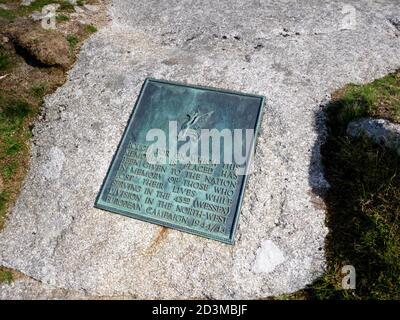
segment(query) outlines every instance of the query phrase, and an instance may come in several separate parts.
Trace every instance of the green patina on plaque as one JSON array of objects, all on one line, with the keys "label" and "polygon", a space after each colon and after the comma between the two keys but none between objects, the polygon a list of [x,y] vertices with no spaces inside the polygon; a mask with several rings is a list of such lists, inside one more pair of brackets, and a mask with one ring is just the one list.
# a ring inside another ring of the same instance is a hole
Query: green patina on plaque
[{"label": "green patina on plaque", "polygon": [[[254,146],[265,98],[261,96],[195,86],[146,78],[119,145],[95,202],[95,207],[156,224],[176,229],[231,244],[233,243],[247,176],[243,174],[249,162],[242,163],[244,158],[248,159],[251,152],[246,148],[251,140],[251,150]],[[214,133],[219,139],[207,138],[204,132]],[[241,161],[236,161],[236,155],[239,151],[242,156]],[[246,129],[250,139],[246,141]],[[190,155],[185,158],[180,155]]]}]

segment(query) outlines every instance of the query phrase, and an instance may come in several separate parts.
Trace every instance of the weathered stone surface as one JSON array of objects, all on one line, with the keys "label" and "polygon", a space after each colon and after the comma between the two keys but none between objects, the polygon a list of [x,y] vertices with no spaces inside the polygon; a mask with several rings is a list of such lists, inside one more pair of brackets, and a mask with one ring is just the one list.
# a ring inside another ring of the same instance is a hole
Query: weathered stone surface
[{"label": "weathered stone surface", "polygon": [[[386,18],[400,15],[398,0],[375,2],[346,1],[356,9],[356,24],[353,29],[342,28],[342,4],[329,1],[313,1],[301,2],[283,1],[267,2],[223,1],[190,2],[126,1],[119,0],[111,3],[112,23],[92,37],[83,47],[79,59],[69,74],[68,82],[47,98],[44,108],[46,115],[35,127],[31,167],[22,192],[5,229],[0,235],[0,264],[17,269],[47,285],[70,290],[84,290],[89,295],[127,295],[142,298],[253,298],[292,292],[305,286],[324,272],[325,211],[316,193],[327,187],[320,164],[319,146],[325,134],[320,106],[330,92],[350,82],[365,82],[384,75],[400,66],[400,38],[396,36],[397,29]],[[149,76],[266,95],[266,109],[258,142],[256,171],[250,176],[238,229],[235,247],[94,209],[93,204],[144,78]],[[273,246],[275,254],[271,258],[265,250]]]},{"label": "weathered stone surface", "polygon": [[365,135],[371,139],[376,143],[385,145],[385,146],[394,150],[400,155],[400,125],[396,124],[384,119],[363,118],[355,121],[350,122],[347,128],[347,134],[353,137],[358,137],[362,135]]}]

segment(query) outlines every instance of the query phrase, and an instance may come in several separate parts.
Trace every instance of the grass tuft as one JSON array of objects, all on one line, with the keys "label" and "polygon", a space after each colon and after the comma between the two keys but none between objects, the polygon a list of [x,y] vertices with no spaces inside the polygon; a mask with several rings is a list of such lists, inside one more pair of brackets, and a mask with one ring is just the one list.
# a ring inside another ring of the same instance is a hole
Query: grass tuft
[{"label": "grass tuft", "polygon": [[12,66],[12,62],[10,57],[8,53],[1,47],[0,48],[0,71],[4,71],[7,70]]},{"label": "grass tuft", "polygon": [[91,25],[85,25],[85,27],[84,28],[87,33],[94,33],[98,30],[97,29],[95,26]]},{"label": "grass tuft", "polygon": [[5,283],[10,284],[14,279],[13,280],[13,276],[12,272],[3,268],[0,268],[0,285],[1,283]]},{"label": "grass tuft", "polygon": [[67,40],[71,49],[74,49],[76,46],[78,42],[78,38],[74,35],[68,35],[67,38]]},{"label": "grass tuft", "polygon": [[31,111],[29,104],[22,100],[10,99],[11,100],[7,100],[6,104],[2,107],[2,116],[4,117],[0,117],[0,119],[3,118],[7,121],[13,123],[21,123],[24,119]]},{"label": "grass tuft", "polygon": [[34,97],[38,99],[42,99],[46,93],[47,85],[46,83],[41,83],[37,85],[35,85],[31,88],[31,92]]},{"label": "grass tuft", "polygon": [[[371,83],[363,85],[349,85],[343,93],[340,103],[346,108],[351,109],[357,106],[364,116],[368,116],[384,118],[396,122],[400,122],[400,73],[398,72],[376,80]],[[352,118],[358,118],[356,116]],[[340,112],[343,113],[342,109]]]},{"label": "grass tuft", "polygon": [[16,172],[18,168],[18,166],[17,162],[13,161],[11,162],[6,164],[3,169],[3,175],[6,179],[10,179]]},{"label": "grass tuft", "polygon": [[59,22],[63,22],[68,21],[71,19],[67,16],[62,14],[56,16],[56,21]]},{"label": "grass tuft", "polygon": [[14,12],[14,11],[1,8],[0,9],[0,17],[3,18],[8,19],[6,20],[11,20],[11,21],[15,19],[16,17],[15,13]]}]

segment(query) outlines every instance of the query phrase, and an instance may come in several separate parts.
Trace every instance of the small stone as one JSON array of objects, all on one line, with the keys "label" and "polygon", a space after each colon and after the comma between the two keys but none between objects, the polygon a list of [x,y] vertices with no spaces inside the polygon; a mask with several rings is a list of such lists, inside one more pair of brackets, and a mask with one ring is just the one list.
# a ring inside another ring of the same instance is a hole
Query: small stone
[{"label": "small stone", "polygon": [[98,6],[96,5],[92,5],[86,4],[85,3],[84,8],[87,10],[91,12],[97,12],[98,10]]},{"label": "small stone", "polygon": [[273,271],[277,266],[281,264],[286,260],[284,256],[282,251],[277,247],[273,241],[269,240],[264,240],[261,246],[257,252],[257,256],[252,270],[256,273],[269,273]]},{"label": "small stone", "polygon": [[21,3],[22,6],[27,6],[32,5],[30,4],[34,1],[32,0],[22,0]]},{"label": "small stone", "polygon": [[381,144],[387,147],[396,151],[400,156],[400,124],[396,124],[384,119],[363,118],[350,122],[347,128],[347,134],[352,137],[358,137],[364,135],[371,139],[376,143]]},{"label": "small stone", "polygon": [[43,19],[48,15],[43,13],[37,12],[35,12],[30,15],[30,16],[34,21],[38,21]]},{"label": "small stone", "polygon": [[0,8],[4,10],[9,10],[8,6],[4,4],[0,4]]},{"label": "small stone", "polygon": [[82,9],[82,8],[78,6],[74,6],[74,9],[76,13],[84,13],[84,9]]},{"label": "small stone", "polygon": [[53,16],[57,15],[56,14],[57,9],[60,7],[60,4],[50,4],[43,7],[41,12],[37,11],[33,12],[30,16],[34,21],[37,21],[52,17]]}]

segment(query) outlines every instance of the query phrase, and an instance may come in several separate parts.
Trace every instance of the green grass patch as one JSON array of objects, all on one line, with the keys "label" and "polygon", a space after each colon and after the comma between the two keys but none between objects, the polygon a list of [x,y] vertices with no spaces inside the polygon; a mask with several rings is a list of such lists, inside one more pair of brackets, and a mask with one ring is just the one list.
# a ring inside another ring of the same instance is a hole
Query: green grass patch
[{"label": "green grass patch", "polygon": [[63,22],[68,21],[71,19],[67,16],[62,14],[56,16],[56,21],[59,22]]},{"label": "green grass patch", "polygon": [[74,49],[76,46],[79,40],[78,39],[75,35],[68,35],[66,39],[67,39],[68,42],[71,49]]},{"label": "green grass patch", "polygon": [[0,268],[0,283],[5,283],[9,284],[12,283],[13,279],[13,276],[12,272],[3,268]]},{"label": "green grass patch", "polygon": [[30,137],[30,131],[26,119],[36,114],[30,105],[26,101],[8,96],[0,89],[0,173],[3,186],[3,189],[0,193],[0,230],[4,223],[8,204],[10,200],[10,194],[14,198],[15,191],[13,187],[14,181],[18,181],[22,172],[24,171],[24,165],[27,154],[27,150],[26,143]]},{"label": "green grass patch", "polygon": [[7,10],[2,8],[0,8],[0,17],[3,18],[10,20],[14,20],[16,17],[16,16],[15,12],[11,10]]},{"label": "green grass patch", "polygon": [[[0,99],[0,107],[1,109],[0,120],[2,120],[2,123],[6,123],[14,125],[17,124],[21,124],[24,119],[31,111],[29,104],[22,100],[16,99]],[[0,125],[0,131],[2,128]]]},{"label": "green grass patch", "polygon": [[353,119],[362,116],[368,116],[384,118],[396,122],[400,122],[400,73],[394,73],[365,85],[350,85],[346,87],[341,98],[342,109],[340,109],[341,117],[341,123],[346,124],[346,119]]},{"label": "green grass patch", "polygon": [[34,97],[38,99],[42,99],[44,96],[46,92],[47,88],[47,83],[41,83],[37,85],[35,85],[31,88],[31,92]]},{"label": "green grass patch", "polygon": [[59,1],[57,2],[61,5],[60,6],[58,10],[61,11],[68,12],[72,12],[76,11],[74,9],[74,5],[72,4],[68,1]]},{"label": "green grass patch", "polygon": [[18,168],[18,163],[14,161],[11,162],[6,164],[3,169],[3,175],[6,179],[10,179],[14,175]]},{"label": "green grass patch", "polygon": [[88,33],[94,33],[98,30],[97,29],[95,26],[91,25],[85,25],[84,30]]},{"label": "green grass patch", "polygon": [[22,148],[22,144],[11,135],[9,138],[8,136],[4,137],[3,151],[4,150],[3,156],[11,156],[17,154]]},{"label": "green grass patch", "polygon": [[0,47],[0,71],[4,71],[10,69],[10,68],[12,65],[12,60],[10,56],[7,52],[7,51]]},{"label": "green grass patch", "polygon": [[[309,299],[400,299],[400,158],[396,152],[375,144],[367,138],[352,139],[347,136],[346,129],[349,122],[361,117],[384,117],[394,121],[398,120],[400,92],[399,72],[365,85],[350,85],[338,93],[333,101],[326,109],[328,138],[321,150],[326,177],[331,186],[325,198],[327,206],[327,222],[330,232],[327,238],[326,250],[328,269],[325,275],[306,289],[292,296],[296,299],[300,295]],[[343,290],[341,285],[342,277],[341,270],[344,265],[354,265],[356,272],[356,290]]]}]

